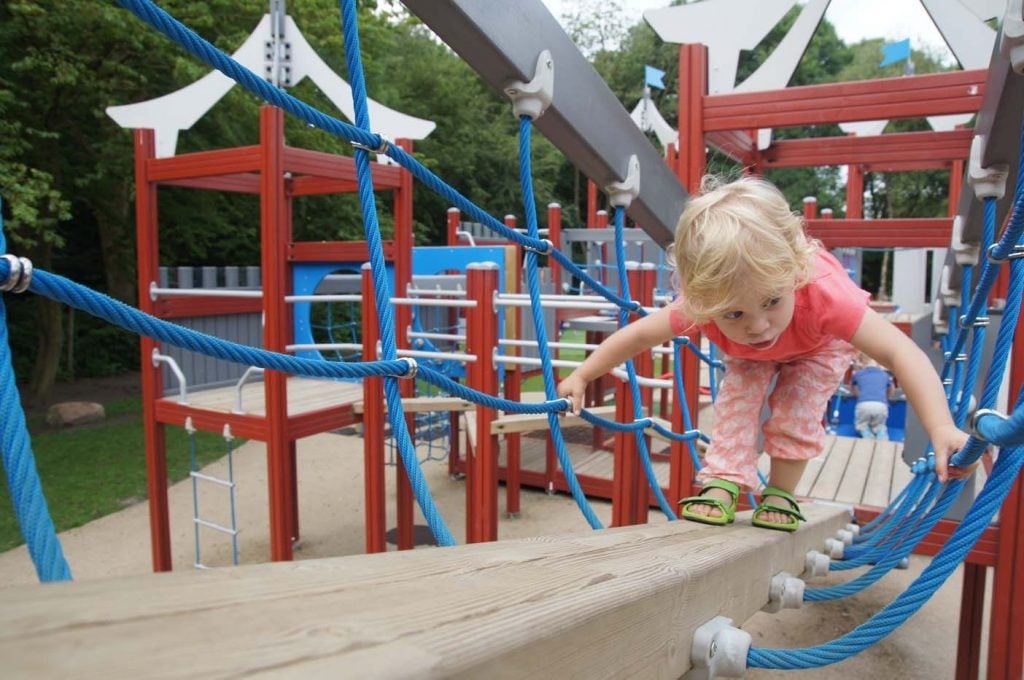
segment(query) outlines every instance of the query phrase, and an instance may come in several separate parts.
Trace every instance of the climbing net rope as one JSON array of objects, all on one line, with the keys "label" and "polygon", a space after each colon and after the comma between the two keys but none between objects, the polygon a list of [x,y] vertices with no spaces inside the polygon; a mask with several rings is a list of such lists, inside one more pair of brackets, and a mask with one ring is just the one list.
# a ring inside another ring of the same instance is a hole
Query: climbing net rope
[{"label": "climbing net rope", "polygon": [[[619,307],[619,324],[625,324],[630,314],[646,314],[642,304],[632,299],[625,267],[622,234],[629,197],[614,200],[619,292],[605,287],[539,234],[533,191],[530,146],[534,115],[521,115],[519,156],[526,234],[508,228],[433,174],[406,152],[372,131],[362,66],[354,0],[341,0],[342,24],[355,112],[355,125],[330,117],[277,88],[209,44],[149,0],[118,0],[119,4],[199,58],[272,105],[354,144],[358,184],[380,326],[383,360],[342,363],[304,359],[235,344],[157,319],[52,273],[33,270],[29,261],[9,254],[0,256],[0,290],[7,292],[33,291],[148,337],[217,358],[306,377],[357,379],[382,376],[393,436],[419,506],[439,545],[455,543],[427,488],[403,414],[397,381],[414,377],[448,393],[499,411],[545,415],[569,490],[591,527],[602,528],[573,471],[558,416],[572,405],[555,395],[556,382],[540,300],[538,255],[551,257],[574,277]],[[539,403],[519,403],[475,391],[414,360],[398,357],[391,298],[370,170],[370,153],[385,154],[448,202],[525,250],[525,272],[547,400]],[[890,605],[850,633],[825,645],[795,650],[750,649],[746,659],[749,666],[786,669],[815,667],[840,661],[881,639],[915,612],[963,560],[1008,494],[1023,462],[1019,447],[1024,441],[1024,409],[1018,405],[1009,418],[994,412],[1024,292],[1020,239],[1024,228],[1024,167],[1018,175],[1011,218],[1001,237],[996,241],[995,198],[986,198],[982,251],[987,255],[972,294],[973,268],[964,267],[962,303],[949,311],[958,321],[943,340],[946,359],[941,373],[957,426],[966,427],[970,402],[981,368],[981,353],[988,321],[986,302],[1001,265],[1009,263],[1009,298],[967,445],[950,462],[966,467],[978,460],[990,444],[1000,448],[991,475],[959,526],[920,577]],[[873,565],[866,573],[841,586],[807,590],[804,600],[821,601],[846,596],[862,589],[902,562],[943,516],[963,487],[962,480],[939,484],[930,452],[912,466],[913,480],[873,522],[865,526],[832,571]],[[68,580],[71,576],[42,493],[18,398],[7,398],[0,410],[0,447],[16,514],[40,580]],[[584,410],[582,416],[590,423],[616,431],[634,433],[649,486],[666,518],[676,518],[655,477],[644,433],[650,428],[673,440],[685,443],[696,466],[700,466],[694,441],[705,436],[690,423],[681,374],[682,351],[691,351],[715,369],[722,365],[683,337],[673,347],[676,391],[684,419],[684,433],[673,432],[643,414],[638,378],[632,360],[625,365],[635,416],[631,423],[614,422]],[[16,394],[3,302],[0,298],[0,388],[7,396]],[[6,253],[6,241],[0,228],[0,253]]]}]

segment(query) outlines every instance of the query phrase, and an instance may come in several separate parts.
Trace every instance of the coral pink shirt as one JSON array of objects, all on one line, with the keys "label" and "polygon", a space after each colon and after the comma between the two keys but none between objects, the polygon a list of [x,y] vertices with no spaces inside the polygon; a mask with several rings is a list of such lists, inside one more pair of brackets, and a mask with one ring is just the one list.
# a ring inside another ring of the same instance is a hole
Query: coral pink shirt
[{"label": "coral pink shirt", "polygon": [[811,282],[795,291],[795,306],[792,320],[771,348],[759,350],[747,345],[731,341],[722,333],[714,322],[695,326],[678,306],[673,306],[670,318],[673,332],[679,336],[695,329],[706,335],[720,350],[730,357],[764,361],[784,362],[814,354],[834,339],[850,340],[862,321],[870,295],[855,284],[834,256],[826,250],[819,250],[815,264],[815,273]]}]

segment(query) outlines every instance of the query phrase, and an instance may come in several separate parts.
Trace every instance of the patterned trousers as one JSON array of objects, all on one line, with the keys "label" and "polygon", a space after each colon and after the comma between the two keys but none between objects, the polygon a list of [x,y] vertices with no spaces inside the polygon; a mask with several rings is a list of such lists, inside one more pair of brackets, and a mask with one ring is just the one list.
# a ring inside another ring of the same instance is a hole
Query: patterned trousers
[{"label": "patterned trousers", "polygon": [[757,471],[759,425],[766,396],[773,377],[779,376],[768,400],[771,413],[763,425],[764,449],[772,458],[804,460],[816,457],[823,448],[825,436],[822,420],[826,404],[845,374],[857,352],[847,341],[835,340],[816,354],[783,363],[725,358],[726,372],[715,401],[711,443],[705,455],[705,465],[697,475],[700,482],[715,478],[729,480],[748,490],[759,487]]}]

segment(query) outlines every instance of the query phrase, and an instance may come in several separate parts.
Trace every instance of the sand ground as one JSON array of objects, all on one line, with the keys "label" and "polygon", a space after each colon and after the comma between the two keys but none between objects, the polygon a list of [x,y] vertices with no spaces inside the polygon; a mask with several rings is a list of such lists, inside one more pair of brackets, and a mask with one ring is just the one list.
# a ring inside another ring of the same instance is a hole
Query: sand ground
[{"label": "sand ground", "polygon": [[[301,538],[295,549],[296,560],[362,553],[363,549],[362,440],[356,436],[325,433],[298,442]],[[958,569],[928,603],[900,628],[875,646],[848,660],[823,669],[785,673],[804,678],[900,678],[940,680],[954,677],[961,575]],[[852,630],[899,595],[927,564],[927,559],[915,556],[908,570],[894,572],[859,595],[834,602],[814,604],[772,615],[759,613],[743,625],[753,636],[755,646],[789,648],[821,644]],[[142,503],[61,534],[60,538],[75,579],[79,581],[150,572],[151,568],[147,505]],[[233,453],[233,469],[237,488],[235,508],[238,523],[240,564],[261,562],[269,560],[265,446],[259,442],[247,442]],[[519,518],[502,518],[499,531],[502,539],[590,531],[571,497],[524,490]],[[175,569],[193,569],[196,545],[192,524],[192,484],[186,480],[170,488],[171,530]],[[448,478],[446,461],[428,461],[423,470],[437,505],[460,544],[464,537],[464,482]],[[35,583],[35,573],[23,546],[0,555],[0,589]],[[199,494],[200,515],[218,522],[230,522],[230,505],[225,488],[205,483]],[[232,552],[228,538],[205,529],[201,541],[201,561],[210,566],[230,565]],[[813,582],[812,587],[843,582],[862,570],[832,574],[825,580]],[[228,473],[225,458],[203,469],[206,474],[223,477]],[[593,502],[595,512],[607,526],[610,520],[610,503]],[[745,677],[757,680],[782,677],[784,672],[752,670]],[[658,511],[651,511],[650,522],[666,521]],[[389,468],[389,488],[393,497],[393,468]],[[389,526],[393,526],[393,502],[389,504]],[[189,455],[185,450],[168,455]],[[417,524],[426,524],[417,513]]]}]

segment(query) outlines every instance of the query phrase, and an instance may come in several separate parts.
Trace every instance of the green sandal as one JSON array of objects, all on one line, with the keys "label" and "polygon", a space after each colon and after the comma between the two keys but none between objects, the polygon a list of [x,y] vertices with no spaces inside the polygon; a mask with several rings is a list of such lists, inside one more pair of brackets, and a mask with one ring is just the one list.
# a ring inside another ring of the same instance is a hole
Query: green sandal
[{"label": "green sandal", "polygon": [[[679,501],[681,507],[680,516],[685,519],[696,522],[707,524],[723,526],[734,522],[740,488],[737,484],[721,479],[712,479],[705,484],[699,495],[684,498]],[[689,507],[700,504],[714,506],[722,513],[718,516],[714,516],[689,512]],[[730,494],[731,502],[728,506],[725,502],[704,495],[708,490],[713,488],[722,489]]]},{"label": "green sandal", "polygon": [[[799,505],[793,495],[779,488],[768,486],[761,492],[761,501],[754,511],[751,524],[758,527],[789,532],[793,532],[798,529],[800,520],[807,521],[801,513]],[[768,512],[776,512],[788,516],[788,521],[781,523],[760,519],[759,515]],[[763,500],[769,496],[773,496],[785,500],[791,507],[781,507]]]}]

